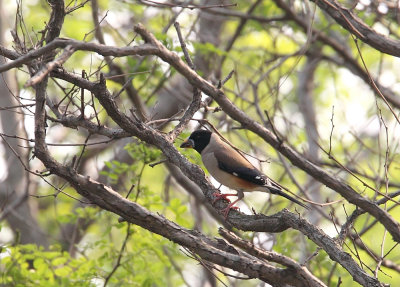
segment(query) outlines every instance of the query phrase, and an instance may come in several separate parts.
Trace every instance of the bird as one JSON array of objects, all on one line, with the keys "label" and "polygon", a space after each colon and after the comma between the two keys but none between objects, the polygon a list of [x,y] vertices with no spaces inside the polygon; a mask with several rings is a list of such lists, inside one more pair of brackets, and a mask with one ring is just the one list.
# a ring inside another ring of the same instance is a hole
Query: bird
[{"label": "bird", "polygon": [[[227,207],[221,210],[226,219],[231,209],[237,209],[234,205],[244,198],[244,192],[260,191],[267,192],[284,197],[289,200],[307,209],[307,206],[291,196],[285,193],[280,186],[264,174],[246,159],[240,152],[224,141],[215,133],[204,129],[199,129],[192,132],[190,136],[180,145],[180,148],[192,148],[200,154],[204,165],[212,177],[221,184],[238,192],[235,194],[227,194],[215,193],[216,198],[213,203],[222,198],[230,202]],[[226,197],[229,196],[237,196],[236,200],[231,202]]]}]

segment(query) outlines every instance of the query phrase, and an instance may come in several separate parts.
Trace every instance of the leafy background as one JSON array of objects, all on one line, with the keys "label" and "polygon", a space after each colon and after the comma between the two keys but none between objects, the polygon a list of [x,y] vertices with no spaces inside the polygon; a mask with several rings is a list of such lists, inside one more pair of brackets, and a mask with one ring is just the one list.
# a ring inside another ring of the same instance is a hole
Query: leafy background
[{"label": "leafy background", "polygon": [[[227,58],[222,64],[217,59],[211,63],[211,69],[219,72],[222,79],[234,69],[233,77],[223,85],[225,94],[247,114],[259,121],[266,121],[265,109],[272,118],[275,127],[287,142],[307,156],[311,144],[303,114],[299,106],[298,88],[301,74],[308,61],[319,59],[312,81],[312,101],[316,112],[319,149],[317,159],[320,165],[341,178],[367,198],[380,198],[375,192],[365,187],[365,183],[385,193],[399,189],[399,125],[387,107],[358,75],[354,74],[330,46],[315,41],[294,22],[286,19],[269,22],[248,21],[229,52],[225,48],[238,26],[238,18],[226,17],[220,38],[221,45],[199,41],[195,32],[200,9],[173,8],[144,1],[98,1],[106,44],[118,46],[134,45],[141,41],[132,30],[133,23],[141,22],[170,49],[182,54],[175,28],[167,26],[176,15],[192,56]],[[31,184],[35,186],[29,199],[33,212],[48,242],[42,246],[35,244],[20,244],[20,235],[4,220],[1,224],[1,283],[5,286],[168,286],[205,286],[207,270],[185,249],[140,227],[119,221],[117,216],[88,204],[80,205],[76,191],[56,178],[51,178],[52,184],[62,188],[62,194],[38,178],[31,177]],[[163,165],[148,166],[163,159],[160,151],[134,139],[130,142],[120,141],[86,147],[80,168],[93,178],[101,178],[123,195],[152,211],[161,214],[184,227],[198,229],[211,236],[216,236],[219,224],[181,188]],[[336,193],[312,180],[302,171],[289,165],[274,149],[250,132],[242,129],[222,112],[206,113],[207,119],[238,147],[262,161],[250,159],[269,175],[291,190],[299,190],[292,178],[305,189],[317,188],[317,202],[342,200],[324,208],[323,215],[309,214],[309,219],[333,237],[355,208]],[[399,94],[398,58],[383,54],[359,41],[355,42],[349,34],[310,2],[292,1],[292,8],[300,15],[313,15],[308,24],[338,41],[357,62],[361,63],[358,45],[370,73],[385,86]],[[177,74],[168,65],[152,57],[123,57],[112,60],[128,75],[133,75],[132,81],[150,114],[160,104],[156,94]],[[11,29],[25,40],[27,47],[33,47],[40,37],[51,10],[45,1],[3,1],[6,24],[3,29],[7,46],[12,45]],[[374,272],[377,262],[368,255],[370,249],[394,262],[397,268],[379,267],[378,279],[395,287],[399,279],[399,249],[381,225],[375,223],[361,238],[368,251],[359,247],[349,238],[345,241],[345,250],[351,253],[370,274]],[[264,247],[289,256],[301,262],[318,249],[297,231],[289,230],[278,234],[241,233],[243,237]],[[91,3],[72,1],[69,7],[85,4],[66,16],[61,37],[95,42]],[[330,260],[325,252],[319,251],[307,264],[310,270],[330,286],[355,286],[350,275]],[[390,17],[391,10],[384,15],[376,14],[377,3],[360,5],[353,11],[369,25],[397,37],[399,30],[398,21]],[[245,203],[239,205],[242,212],[249,213],[253,210],[270,215],[288,206],[286,201],[255,193],[246,195]],[[104,61],[94,53],[76,52],[63,67],[78,74],[84,69],[91,79],[95,80]],[[88,135],[82,130],[71,130],[56,123],[49,123],[48,142],[66,143],[83,143]],[[223,275],[225,272],[240,276],[229,270],[213,272],[220,282],[230,286],[263,286],[257,279],[243,280]],[[253,14],[267,19],[284,15],[274,1],[260,1]],[[81,146],[53,146],[50,151],[58,160],[67,162],[82,151]],[[28,103],[33,97],[32,90],[22,88],[29,76],[23,68],[15,73],[20,95]],[[357,178],[337,167],[322,150],[330,150],[335,158],[356,173]],[[355,221],[354,232],[360,232],[373,222],[373,218],[366,216]],[[132,103],[123,92],[117,99],[120,109],[128,115]],[[235,1],[236,6],[227,8],[231,11],[247,13],[250,5],[249,1]],[[60,86],[54,81],[49,84],[48,97],[60,100]],[[25,114],[24,127],[29,138],[33,138],[33,115]],[[397,203],[389,202],[385,206],[396,220],[400,218]],[[181,151],[193,162],[202,165],[199,156],[192,151]],[[106,86],[116,95],[121,85],[109,79]],[[97,110],[100,121],[113,126],[104,110]],[[41,170],[41,163],[30,156],[30,170]],[[72,231],[79,240],[70,244],[63,233]],[[4,180],[8,177],[7,163],[3,159],[0,178]],[[120,149],[127,151],[124,160],[114,158]],[[80,93],[72,93],[72,101],[79,102]],[[74,90],[73,86],[63,83],[64,90]],[[180,136],[180,141],[190,134],[189,130]],[[87,107],[87,116],[93,115],[93,109]],[[1,154],[9,153],[3,146]],[[86,100],[92,96],[86,92]],[[198,125],[193,121],[191,129]],[[198,118],[205,115],[199,111]]]}]

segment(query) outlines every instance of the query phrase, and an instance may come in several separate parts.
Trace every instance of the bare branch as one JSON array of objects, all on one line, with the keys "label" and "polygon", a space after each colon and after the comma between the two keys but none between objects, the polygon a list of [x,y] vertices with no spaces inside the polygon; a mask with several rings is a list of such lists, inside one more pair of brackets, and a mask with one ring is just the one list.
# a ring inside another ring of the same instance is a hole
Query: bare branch
[{"label": "bare branch", "polygon": [[349,9],[347,9],[335,0],[323,0],[319,1],[313,0],[309,1],[315,2],[318,6],[335,20],[339,24],[344,28],[361,40],[372,47],[384,53],[398,57],[400,57],[400,52],[398,48],[400,44],[400,42],[396,40],[392,39],[381,34],[372,29],[367,25],[359,18],[352,13]]},{"label": "bare branch", "polygon": [[255,246],[251,243],[224,229],[220,228],[218,233],[230,243],[243,249],[250,254],[256,256],[256,257],[265,259],[269,261],[278,263],[291,269],[294,269],[295,271],[288,274],[288,276],[295,276],[297,280],[301,281],[304,286],[318,286],[322,287],[327,285],[322,282],[309,271],[305,266],[300,264],[291,258],[275,252],[261,249]]},{"label": "bare branch", "polygon": [[234,105],[222,92],[200,77],[191,69],[175,54],[170,52],[147,31],[141,24],[135,26],[135,31],[145,38],[146,40],[156,44],[160,50],[156,55],[165,61],[170,64],[189,80],[188,81],[208,95],[214,98],[225,112],[232,118],[240,122],[242,126],[254,132],[262,138],[290,160],[294,165],[302,169],[319,181],[326,185],[340,194],[350,202],[365,210],[379,220],[388,230],[396,242],[400,242],[400,224],[386,211],[380,208],[368,199],[363,197],[347,184],[335,177],[331,175],[313,163],[304,158],[288,145],[284,143],[279,142],[275,135],[269,130],[253,120],[244,112]]}]

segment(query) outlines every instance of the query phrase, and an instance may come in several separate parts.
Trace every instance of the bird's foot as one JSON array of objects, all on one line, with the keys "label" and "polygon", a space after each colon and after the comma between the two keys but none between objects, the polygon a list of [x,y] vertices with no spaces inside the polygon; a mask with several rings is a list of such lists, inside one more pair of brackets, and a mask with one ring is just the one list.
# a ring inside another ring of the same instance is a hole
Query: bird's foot
[{"label": "bird's foot", "polygon": [[232,204],[233,203],[229,204],[226,208],[224,208],[221,210],[220,211],[224,217],[225,221],[226,220],[229,214],[230,210],[234,209],[235,210],[239,210],[239,208],[235,206],[233,206],[233,205],[235,202]]},{"label": "bird's foot", "polygon": [[231,209],[239,210],[239,208],[234,206],[234,204],[238,202],[241,198],[236,199],[234,202],[232,202],[226,197],[231,196],[238,196],[238,194],[222,194],[218,192],[216,192],[213,194],[215,198],[212,203],[213,205],[219,200],[224,199],[228,201],[229,203],[227,207],[220,210],[220,211],[226,220],[228,216]]},{"label": "bird's foot", "polygon": [[216,202],[222,199],[226,200],[230,203],[231,201],[226,197],[231,195],[229,194],[223,194],[218,192],[214,192],[213,195],[215,198],[212,203],[214,206],[215,202]]}]

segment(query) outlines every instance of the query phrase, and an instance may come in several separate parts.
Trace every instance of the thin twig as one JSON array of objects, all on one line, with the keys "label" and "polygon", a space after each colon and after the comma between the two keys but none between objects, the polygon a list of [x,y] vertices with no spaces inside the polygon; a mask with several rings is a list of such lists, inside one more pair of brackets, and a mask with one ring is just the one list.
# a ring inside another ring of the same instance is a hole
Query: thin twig
[{"label": "thin twig", "polygon": [[152,163],[150,163],[149,166],[153,168],[154,166],[167,162],[167,160],[165,159]]},{"label": "thin twig", "polygon": [[226,4],[206,5],[187,5],[174,3],[164,2],[160,2],[149,0],[143,0],[140,2],[147,2],[156,5],[157,8],[159,6],[164,7],[179,7],[189,9],[191,10],[196,9],[209,9],[213,8],[232,7],[236,7],[237,5],[236,3],[230,4]]},{"label": "thin twig", "polygon": [[54,69],[58,66],[60,66],[67,61],[74,52],[76,50],[72,47],[74,46],[67,45],[69,46],[66,46],[62,54],[56,59],[50,62],[49,62],[30,79],[25,83],[24,88],[29,87],[35,85],[41,81]]},{"label": "thin twig", "polygon": [[179,22],[175,22],[174,25],[175,28],[177,32],[178,38],[180,42],[181,47],[185,57],[185,59],[191,69],[195,70],[195,67],[193,62],[191,59],[185,43],[184,39],[183,39],[181,31]]},{"label": "thin twig", "polygon": [[235,71],[236,70],[231,70],[231,72],[229,72],[229,74],[221,81],[219,81],[217,88],[220,89],[221,89],[224,84],[231,78]]},{"label": "thin twig", "polygon": [[[81,90],[81,118],[84,119],[85,117],[85,107],[84,94],[84,90],[83,88],[79,89]],[[85,70],[82,70],[82,75],[81,73],[82,78],[87,78],[87,76]]]},{"label": "thin twig", "polygon": [[328,154],[329,158],[331,156],[332,146],[332,139],[334,127],[335,127],[333,119],[334,119],[334,106],[332,106],[332,114],[330,122],[331,120],[331,130],[329,140],[329,149]]},{"label": "thin twig", "polygon": [[363,64],[365,70],[367,74],[371,84],[376,93],[380,96],[387,106],[395,118],[398,123],[400,124],[400,120],[390,104],[377,86],[374,80],[371,76],[368,69],[363,57],[359,46],[356,38],[352,35],[354,41],[361,60]]},{"label": "thin twig", "polygon": [[132,224],[128,223],[127,230],[126,234],[125,239],[122,245],[118,256],[117,261],[112,270],[109,274],[105,279],[103,286],[104,287],[105,287],[113,275],[121,265],[121,261],[126,245],[131,234],[130,229],[131,225]]}]

